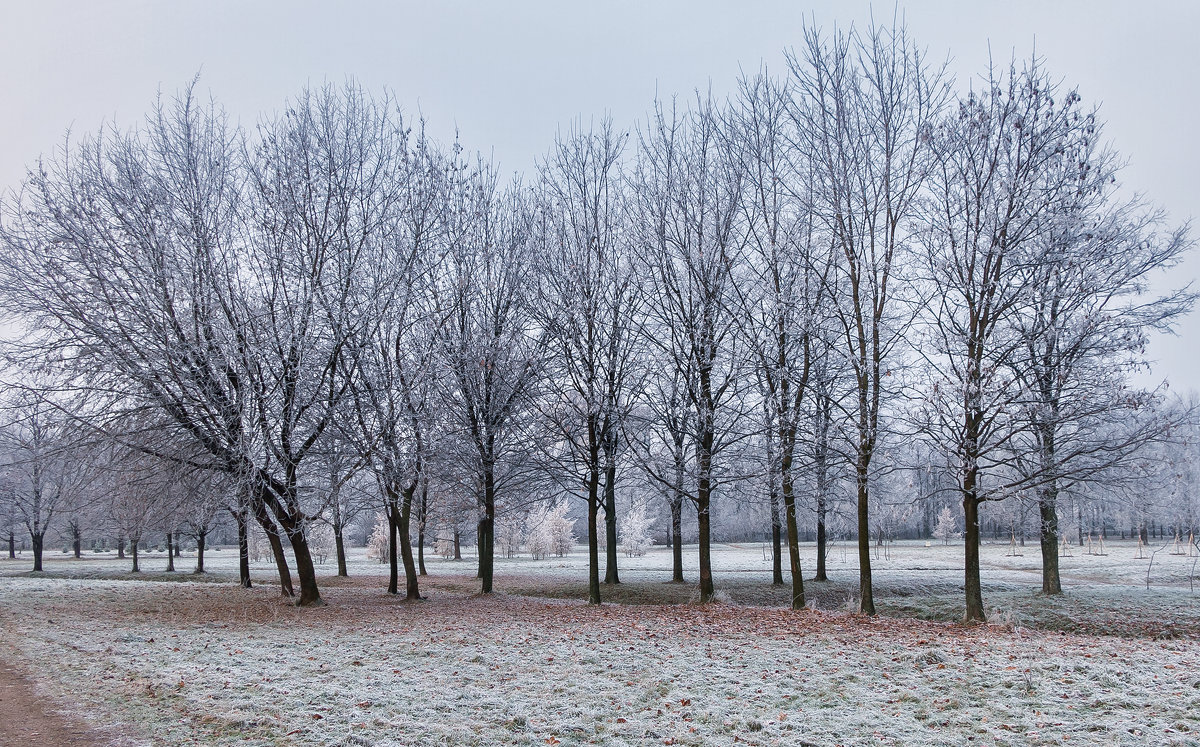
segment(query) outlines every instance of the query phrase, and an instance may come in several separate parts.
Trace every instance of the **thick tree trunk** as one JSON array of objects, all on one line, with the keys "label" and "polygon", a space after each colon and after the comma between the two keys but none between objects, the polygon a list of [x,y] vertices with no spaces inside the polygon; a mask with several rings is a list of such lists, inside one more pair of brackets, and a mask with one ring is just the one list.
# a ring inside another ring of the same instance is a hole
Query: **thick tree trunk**
[{"label": "thick tree trunk", "polygon": [[301,522],[297,520],[290,526],[286,528],[296,561],[297,573],[300,584],[300,595],[296,602],[297,606],[304,607],[321,606],[325,604],[320,595],[316,580],[315,568]]},{"label": "thick tree trunk", "polygon": [[174,534],[174,558],[181,558],[181,545],[179,536],[180,534],[177,530]]},{"label": "thick tree trunk", "polygon": [[8,535],[8,555],[9,559],[16,559],[15,546],[15,532],[11,528]]},{"label": "thick tree trunk", "polygon": [[671,512],[672,552],[673,557],[672,566],[672,581],[681,583],[685,581],[683,571],[682,528],[683,499],[677,490],[670,506]]},{"label": "thick tree trunk", "polygon": [[72,544],[74,557],[77,559],[81,559],[82,538],[81,531],[78,525],[72,525]]},{"label": "thick tree trunk", "polygon": [[130,537],[130,553],[132,561],[131,573],[140,573],[139,560],[139,538],[135,537]]},{"label": "thick tree trunk", "polygon": [[615,490],[616,474],[616,461],[612,455],[606,455],[605,487],[606,537],[606,565],[605,584],[619,584],[617,560],[618,546]]},{"label": "thick tree trunk", "polygon": [[1062,593],[1059,569],[1059,536],[1057,516],[1057,484],[1053,480],[1038,492],[1038,505],[1041,525],[1040,536],[1042,563],[1042,593],[1052,595]]},{"label": "thick tree trunk", "polygon": [[461,549],[461,538],[459,529],[456,527],[453,533],[453,560],[462,560]]},{"label": "thick tree trunk", "polygon": [[118,559],[125,559],[125,538],[119,535],[117,542]]},{"label": "thick tree trunk", "polygon": [[169,572],[174,572],[174,546],[173,537],[171,532],[166,532],[167,554],[167,559],[168,561],[166,571]]},{"label": "thick tree trunk", "polygon": [[43,566],[44,531],[31,533],[31,539],[34,558],[34,563],[33,572],[42,572]]},{"label": "thick tree trunk", "polygon": [[207,532],[198,532],[196,535],[197,549],[197,563],[193,574],[205,574],[204,562],[205,556],[206,538]]}]

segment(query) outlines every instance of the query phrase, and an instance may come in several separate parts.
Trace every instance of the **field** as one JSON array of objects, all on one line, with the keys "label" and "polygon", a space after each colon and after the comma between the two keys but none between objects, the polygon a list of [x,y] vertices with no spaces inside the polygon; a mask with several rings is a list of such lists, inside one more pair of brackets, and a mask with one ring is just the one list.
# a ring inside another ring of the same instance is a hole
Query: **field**
[{"label": "field", "polygon": [[[783,609],[788,590],[770,586],[770,563],[759,544],[714,547],[718,604],[694,605],[695,586],[670,584],[668,551],[656,547],[643,558],[622,558],[622,585],[603,588],[608,603],[598,609],[583,604],[586,559],[581,553],[545,560],[499,559],[494,596],[478,596],[473,562],[430,558],[423,602],[405,603],[383,593],[386,569],[355,551],[348,579],[334,579],[332,562],[320,567],[325,608],[297,610],[279,598],[269,565],[255,564],[253,590],[236,586],[232,551],[209,552],[206,577],[166,572],[162,553],[144,553],[138,577],[108,553],[78,559],[48,553],[45,574],[28,574],[29,557],[0,561],[0,655],[34,682],[39,700],[90,726],[97,740],[133,745],[713,744],[1200,744],[1200,590],[1194,589],[1198,560],[1154,544],[1144,559],[1130,543],[1108,543],[1104,557],[1074,549],[1063,561],[1064,596],[1040,596],[1037,547],[983,546],[985,601],[993,611],[988,626],[961,626],[961,545],[897,543],[874,558],[879,618],[852,615],[858,568],[852,546],[833,547],[829,583],[805,585],[815,608],[797,614]],[[694,548],[685,548],[688,578],[695,580]],[[804,567],[811,576],[813,548],[805,546]]]}]

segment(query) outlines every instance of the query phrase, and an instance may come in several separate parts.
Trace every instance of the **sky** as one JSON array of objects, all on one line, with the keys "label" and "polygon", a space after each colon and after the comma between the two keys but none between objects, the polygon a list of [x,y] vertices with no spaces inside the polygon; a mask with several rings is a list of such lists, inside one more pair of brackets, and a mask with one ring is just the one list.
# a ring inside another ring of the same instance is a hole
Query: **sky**
[{"label": "sky", "polygon": [[[491,154],[503,172],[530,171],[560,127],[609,115],[619,127],[633,128],[657,95],[685,95],[710,87],[720,97],[732,91],[741,70],[784,69],[784,50],[799,45],[805,24],[830,29],[903,15],[911,34],[936,60],[946,60],[961,90],[989,64],[1040,55],[1053,74],[1099,108],[1107,137],[1129,162],[1120,176],[1125,189],[1144,194],[1177,224],[1200,216],[1200,142],[1197,138],[1200,4],[1191,0],[1126,2],[1049,0],[880,2],[735,2],[691,1],[531,2],[293,2],[229,0],[144,1],[0,0],[0,190],[17,189],[27,167],[62,143],[67,132],[92,133],[105,122],[128,128],[145,116],[159,91],[169,96],[199,73],[201,86],[248,128],[306,85],[355,79],[371,90],[391,89],[409,115],[425,115],[434,134],[447,141],[458,131],[467,146]],[[1148,349],[1154,371],[1139,378],[1144,386],[1167,379],[1174,391],[1200,390],[1200,311],[1180,323],[1177,336],[1156,336]],[[1164,288],[1200,277],[1200,256],[1194,256],[1162,280]]]}]

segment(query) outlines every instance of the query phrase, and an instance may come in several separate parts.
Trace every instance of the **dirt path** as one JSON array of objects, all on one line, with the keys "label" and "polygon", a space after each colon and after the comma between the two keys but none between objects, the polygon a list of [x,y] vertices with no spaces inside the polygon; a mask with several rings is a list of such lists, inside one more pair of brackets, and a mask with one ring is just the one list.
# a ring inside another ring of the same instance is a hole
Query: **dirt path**
[{"label": "dirt path", "polygon": [[0,745],[18,747],[89,747],[112,744],[112,740],[96,732],[86,725],[66,717],[56,711],[53,704],[35,695],[32,681],[18,669],[13,667],[7,657],[12,655],[11,651],[4,651],[5,657],[0,659]]}]

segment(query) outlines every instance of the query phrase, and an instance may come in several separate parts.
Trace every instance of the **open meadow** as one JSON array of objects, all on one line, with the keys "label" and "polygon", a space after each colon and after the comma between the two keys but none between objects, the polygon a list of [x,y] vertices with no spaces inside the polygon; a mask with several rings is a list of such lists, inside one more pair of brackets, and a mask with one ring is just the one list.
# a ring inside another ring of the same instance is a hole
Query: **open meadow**
[{"label": "open meadow", "polygon": [[[497,559],[497,594],[478,596],[473,562],[430,558],[420,603],[406,603],[385,594],[386,568],[355,550],[348,579],[336,579],[331,561],[320,566],[325,608],[299,610],[280,599],[269,564],[255,564],[253,589],[237,586],[234,551],[209,551],[206,576],[162,573],[163,553],[142,553],[143,574],[129,575],[127,562],[103,553],[74,558],[48,553],[45,573],[29,574],[29,557],[0,560],[0,655],[30,680],[40,701],[93,728],[96,739],[129,745],[724,744],[1200,744],[1200,597],[1193,587],[1197,558],[1159,549],[1152,562],[1128,543],[1109,543],[1105,557],[1075,550],[1063,560],[1064,596],[1040,597],[1036,547],[1014,557],[1004,544],[983,547],[985,599],[993,613],[987,626],[961,626],[961,547],[901,542],[874,559],[879,618],[850,614],[858,572],[852,547],[834,546],[827,584],[805,584],[816,610],[787,612],[787,591],[770,585],[770,561],[759,544],[714,547],[718,603],[697,606],[694,585],[669,584],[670,553],[658,546],[642,558],[622,558],[622,585],[604,588],[606,605],[585,605],[586,557]],[[186,552],[176,567],[191,568]]]}]

